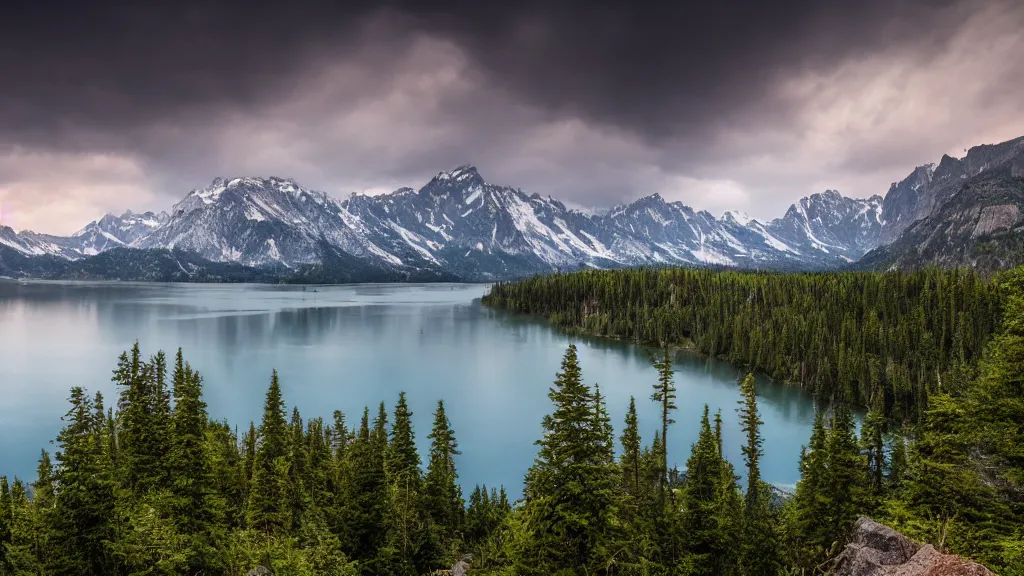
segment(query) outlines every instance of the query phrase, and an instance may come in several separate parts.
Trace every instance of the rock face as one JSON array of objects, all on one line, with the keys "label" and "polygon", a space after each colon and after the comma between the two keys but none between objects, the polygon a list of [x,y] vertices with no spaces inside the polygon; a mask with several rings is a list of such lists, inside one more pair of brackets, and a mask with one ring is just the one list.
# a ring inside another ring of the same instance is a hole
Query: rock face
[{"label": "rock face", "polygon": [[1020,154],[1024,146],[1024,136],[1002,143],[972,147],[963,158],[957,159],[944,154],[938,165],[932,164],[918,167],[905,179],[892,185],[884,198],[883,207],[884,224],[878,239],[878,246],[885,246],[899,239],[903,232],[916,222],[932,215],[959,192],[967,180],[997,168],[1005,168],[1009,175],[1021,169]]},{"label": "rock face", "polygon": [[834,576],[995,576],[988,569],[976,563],[939,552],[930,544],[920,545],[892,529],[862,516],[856,523],[853,539],[836,559],[830,573]]},{"label": "rock face", "polygon": [[1008,160],[1003,155],[996,158],[1006,160],[997,164],[982,164],[972,176],[956,180],[960,183],[952,196],[928,215],[910,224],[894,242],[867,253],[854,267],[862,269],[908,269],[928,265],[945,267],[970,266],[985,272],[1011,267],[1024,263],[1024,224],[1020,221],[1024,210],[1024,177],[1014,175],[1014,166],[1024,163],[1024,140],[1018,139]]}]

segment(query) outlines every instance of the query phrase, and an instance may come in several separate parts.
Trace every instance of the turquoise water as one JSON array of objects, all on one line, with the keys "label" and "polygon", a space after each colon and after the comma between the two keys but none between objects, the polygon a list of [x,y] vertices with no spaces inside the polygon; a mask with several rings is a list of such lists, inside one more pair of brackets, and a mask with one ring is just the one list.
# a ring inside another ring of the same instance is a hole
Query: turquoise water
[{"label": "turquoise water", "polygon": [[[138,340],[146,354],[162,349],[171,354],[179,346],[203,376],[210,415],[245,428],[252,419],[258,421],[272,368],[278,369],[289,412],[296,405],[304,417],[321,416],[328,420],[337,408],[356,424],[365,404],[373,408],[383,399],[391,410],[401,390],[407,391],[421,454],[426,455],[432,412],[438,399],[443,399],[462,451],[457,463],[463,486],[506,484],[512,496],[520,494],[523,475],[534,459],[542,418],[551,409],[547,394],[568,343],[577,342],[585,381],[600,384],[618,433],[631,395],[636,397],[643,438],[648,443],[659,425],[656,405],[648,399],[656,376],[645,350],[619,342],[575,338],[555,331],[540,321],[483,308],[478,299],[487,291],[483,285],[362,285],[312,288],[244,285],[181,285],[106,283],[0,283],[0,473],[32,479],[41,447],[46,449],[61,427],[71,385],[102,391],[110,406],[118,393],[109,379],[118,355]],[[725,453],[740,468],[742,435],[736,420],[739,373],[724,362],[682,354],[676,361],[679,409],[669,435],[669,461],[684,468],[704,404],[723,411]],[[762,474],[766,481],[791,486],[798,478],[797,461],[801,445],[807,443],[814,411],[812,401],[795,389],[762,380],[759,385],[765,441]]]}]

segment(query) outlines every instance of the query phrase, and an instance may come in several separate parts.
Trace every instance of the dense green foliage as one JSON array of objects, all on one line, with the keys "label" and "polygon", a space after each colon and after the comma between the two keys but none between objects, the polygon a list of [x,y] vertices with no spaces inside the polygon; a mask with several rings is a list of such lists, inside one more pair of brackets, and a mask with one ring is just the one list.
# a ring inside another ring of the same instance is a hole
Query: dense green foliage
[{"label": "dense green foliage", "polygon": [[503,488],[476,486],[466,502],[457,481],[458,444],[442,401],[433,414],[428,462],[421,462],[414,440],[414,417],[402,393],[390,414],[382,402],[372,418],[368,407],[353,429],[339,411],[330,423],[288,412],[277,374],[272,374],[261,420],[240,436],[229,424],[210,420],[202,397],[203,379],[178,353],[169,371],[162,353],[144,360],[138,346],[120,357],[113,377],[121,392],[116,409],[74,387],[53,460],[43,450],[34,483],[0,477],[0,575],[244,574],[255,566],[267,566],[276,574],[428,574],[472,553],[473,572],[507,575],[760,575],[820,573],[843,544],[856,517],[865,513],[940,548],[976,558],[1005,576],[1024,576],[1024,275],[1021,269],[977,290],[989,303],[997,298],[1007,313],[977,366],[963,369],[979,375],[955,387],[929,389],[919,422],[898,424],[884,417],[882,396],[876,394],[858,432],[849,400],[840,395],[819,413],[800,461],[802,479],[790,498],[783,498],[759,476],[763,441],[755,378],[749,375],[738,383],[738,414],[743,434],[744,486],[724,454],[721,412],[705,407],[684,471],[666,469],[666,452],[681,452],[663,441],[672,423],[675,391],[670,351],[665,348],[654,363],[652,397],[662,418],[649,444],[643,440],[632,399],[617,440],[600,388],[585,383],[574,345],[568,348],[550,391],[551,413],[543,419],[537,458],[526,475],[523,500],[511,504]]},{"label": "dense green foliage", "polygon": [[1000,316],[998,290],[971,271],[926,270],[909,273],[829,273],[795,274],[666,268],[579,272],[539,276],[528,280],[495,284],[483,302],[491,306],[547,317],[555,326],[652,345],[682,345],[800,386],[824,400],[844,400],[864,407],[877,400],[887,416],[915,421],[927,404],[928,395],[960,386],[967,380],[966,371],[977,362]]}]

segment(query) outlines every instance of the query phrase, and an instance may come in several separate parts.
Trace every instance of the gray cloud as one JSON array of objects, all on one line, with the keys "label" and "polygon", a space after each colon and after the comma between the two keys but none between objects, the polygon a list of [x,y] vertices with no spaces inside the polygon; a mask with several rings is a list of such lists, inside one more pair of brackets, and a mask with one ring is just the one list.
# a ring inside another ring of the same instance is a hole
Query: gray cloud
[{"label": "gray cloud", "polygon": [[626,9],[615,3],[512,3],[497,9],[463,1],[442,5],[311,2],[276,5],[272,11],[234,2],[140,5],[70,4],[59,13],[22,12],[0,21],[0,75],[10,87],[0,91],[0,215],[16,226],[66,233],[106,210],[162,208],[218,175],[277,174],[335,194],[420,184],[437,171],[465,162],[476,162],[487,179],[555,196],[581,207],[607,206],[653,192],[716,212],[737,207],[763,219],[778,215],[797,197],[830,187],[858,197],[882,192],[916,165],[972,145],[1024,135],[1024,108],[1014,88],[1024,84],[1023,12],[1015,2],[945,1],[830,3],[790,0],[779,3],[660,3]]}]

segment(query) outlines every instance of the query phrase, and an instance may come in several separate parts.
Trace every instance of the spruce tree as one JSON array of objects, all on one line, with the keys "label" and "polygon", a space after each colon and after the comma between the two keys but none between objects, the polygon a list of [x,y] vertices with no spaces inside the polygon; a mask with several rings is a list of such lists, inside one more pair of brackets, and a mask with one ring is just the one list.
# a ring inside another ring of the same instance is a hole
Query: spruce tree
[{"label": "spruce tree", "polygon": [[[5,552],[5,561],[11,574],[15,576],[37,575],[44,573],[44,567],[38,555],[39,550],[36,544],[42,527],[28,500],[24,484],[20,479],[15,478],[11,488],[10,503],[11,512],[10,521],[10,533]],[[0,553],[0,558],[4,558],[4,553]]]},{"label": "spruce tree", "polygon": [[66,424],[57,437],[58,451],[56,455],[59,465],[54,474],[55,485],[59,487],[51,524],[54,532],[52,565],[55,573],[94,576],[106,575],[114,572],[114,563],[108,543],[114,541],[115,534],[113,524],[115,500],[112,472],[105,464],[100,439],[95,435],[92,401],[80,387],[73,387],[69,399],[71,407],[64,418]]},{"label": "spruce tree", "polygon": [[377,561],[378,550],[383,546],[386,533],[385,515],[387,504],[387,485],[384,469],[385,443],[382,447],[377,440],[378,431],[384,428],[386,417],[378,417],[371,431],[368,408],[363,414],[358,432],[345,454],[352,472],[346,480],[351,484],[344,489],[352,500],[352,513],[347,522],[353,543],[350,555],[369,572],[380,572]]},{"label": "spruce tree", "polygon": [[872,409],[868,412],[863,421],[861,430],[862,446],[867,456],[867,476],[871,495],[876,499],[880,498],[885,487],[884,474],[887,467],[885,449],[885,419],[883,414],[881,396],[873,405]]},{"label": "spruce tree", "polygon": [[288,470],[285,488],[290,530],[297,532],[302,520],[303,515],[309,503],[308,482],[309,466],[308,462],[309,458],[306,435],[303,420],[297,407],[293,407],[291,419],[288,428],[288,444],[287,455]]},{"label": "spruce tree", "polygon": [[673,382],[673,373],[672,362],[668,348],[664,347],[662,357],[653,363],[659,374],[658,383],[654,385],[654,390],[651,399],[659,404],[661,416],[661,452],[663,475],[659,482],[660,496],[663,502],[666,496],[668,475],[668,457],[667,436],[668,428],[674,421],[671,417],[671,412],[677,408],[675,403],[676,391]]},{"label": "spruce tree", "polygon": [[174,409],[170,425],[168,468],[174,471],[170,485],[172,497],[172,515],[178,531],[190,539],[192,553],[187,562],[192,571],[212,571],[215,565],[211,557],[215,550],[220,536],[218,529],[224,518],[224,502],[216,491],[206,435],[208,422],[206,404],[202,398],[202,378],[184,362],[180,348],[176,356],[172,377],[172,392],[174,400]]},{"label": "spruce tree", "polygon": [[640,455],[642,442],[638,428],[638,423],[635,404],[635,399],[631,396],[628,410],[625,419],[625,423],[620,440],[622,447],[622,455],[620,459],[620,464],[623,475],[623,485],[625,490],[634,496],[639,495],[641,478]]},{"label": "spruce tree", "polygon": [[422,554],[426,536],[422,498],[422,482],[419,456],[416,449],[411,419],[412,413],[408,407],[405,393],[401,392],[395,408],[390,441],[385,462],[385,469],[389,484],[388,543],[398,557],[393,569],[396,573],[413,575],[425,569],[432,559],[424,558]]},{"label": "spruce tree", "polygon": [[827,445],[827,471],[824,489],[831,520],[826,543],[838,548],[844,545],[856,519],[863,512],[867,485],[866,462],[860,451],[859,443],[855,433],[855,423],[851,412],[847,405],[841,403],[836,407]]},{"label": "spruce tree", "polygon": [[167,456],[170,450],[171,444],[172,415],[171,398],[172,391],[168,389],[166,357],[163,351],[158,351],[150,360],[149,365],[152,376],[149,383],[150,389],[147,394],[150,413],[149,415],[147,440],[150,444],[147,451],[156,467],[150,474],[152,487],[163,487],[168,485],[171,480],[172,469],[167,466],[168,462]]},{"label": "spruce tree", "polygon": [[563,358],[561,369],[549,394],[555,410],[543,420],[544,437],[537,442],[540,447],[539,453],[526,478],[526,521],[533,536],[516,567],[523,573],[553,573],[563,570],[579,573],[602,573],[608,569],[609,563],[619,544],[615,530],[618,497],[616,490],[619,485],[614,467],[608,461],[604,444],[608,433],[598,423],[598,410],[593,392],[583,383],[575,345],[570,345]]},{"label": "spruce tree", "polygon": [[599,385],[595,383],[594,388],[594,403],[595,407],[594,414],[595,421],[594,425],[600,434],[600,446],[605,453],[605,459],[608,464],[614,464],[614,431],[611,423],[611,419],[607,412],[607,408],[605,399],[601,394]]},{"label": "spruce tree", "polygon": [[461,454],[453,431],[446,413],[443,400],[439,400],[434,416],[433,428],[427,438],[431,441],[430,454],[424,484],[425,508],[436,533],[438,542],[443,550],[448,550],[458,539],[462,528],[465,504],[457,481],[458,477],[454,457]]},{"label": "spruce tree", "polygon": [[258,432],[258,442],[253,467],[253,473],[248,505],[248,526],[268,534],[282,534],[289,528],[290,518],[286,500],[286,483],[288,467],[288,432],[284,406],[277,372],[274,369],[266,398],[264,412]]},{"label": "spruce tree", "polygon": [[0,574],[7,574],[12,573],[11,561],[8,557],[8,550],[12,542],[11,537],[12,533],[13,515],[12,498],[7,476],[0,476]]},{"label": "spruce tree", "polygon": [[770,487],[761,481],[759,465],[763,443],[760,428],[763,423],[759,417],[756,393],[756,380],[752,374],[748,374],[744,379],[741,386],[740,417],[742,431],[746,433],[746,442],[742,449],[747,472],[747,488],[744,501],[743,530],[740,559],[742,574],[754,576],[767,576],[776,574],[779,568],[776,552],[778,548],[774,538],[775,528],[768,498]]},{"label": "spruce tree", "polygon": [[794,496],[788,506],[787,532],[790,541],[788,546],[792,563],[799,567],[810,570],[823,561],[831,545],[828,525],[830,504],[827,498],[828,450],[827,452],[828,434],[824,424],[824,412],[819,410],[816,414],[808,447],[801,453],[800,464],[801,478],[797,485]]},{"label": "spruce tree", "polygon": [[680,504],[682,511],[682,528],[685,535],[684,549],[688,564],[696,574],[711,574],[715,572],[716,554],[721,551],[719,547],[719,536],[715,520],[719,499],[719,490],[722,477],[722,461],[719,455],[716,439],[710,425],[708,408],[705,404],[697,442],[693,444],[690,457],[687,462],[686,480],[683,486]]}]

